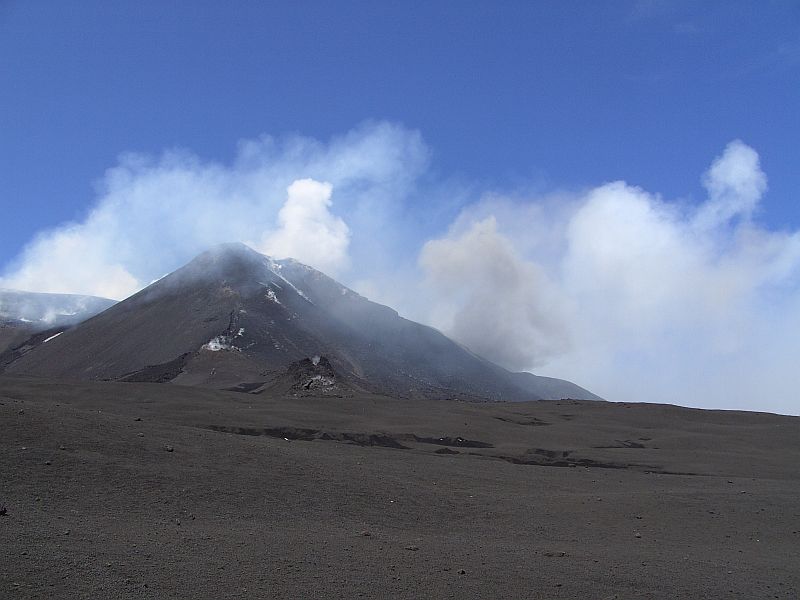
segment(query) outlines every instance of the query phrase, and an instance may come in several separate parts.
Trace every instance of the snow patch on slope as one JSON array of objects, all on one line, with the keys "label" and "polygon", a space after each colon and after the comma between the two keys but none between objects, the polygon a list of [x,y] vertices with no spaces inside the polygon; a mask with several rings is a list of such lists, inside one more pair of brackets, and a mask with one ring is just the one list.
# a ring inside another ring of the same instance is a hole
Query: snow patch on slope
[{"label": "snow patch on slope", "polygon": [[59,336],[64,332],[59,332],[49,337],[42,341],[44,342],[41,343],[46,343]]},{"label": "snow patch on slope", "polygon": [[270,271],[284,282],[301,297],[308,302],[313,305],[313,301],[301,290],[285,277],[282,274],[283,265],[269,257],[265,257],[264,263]]}]

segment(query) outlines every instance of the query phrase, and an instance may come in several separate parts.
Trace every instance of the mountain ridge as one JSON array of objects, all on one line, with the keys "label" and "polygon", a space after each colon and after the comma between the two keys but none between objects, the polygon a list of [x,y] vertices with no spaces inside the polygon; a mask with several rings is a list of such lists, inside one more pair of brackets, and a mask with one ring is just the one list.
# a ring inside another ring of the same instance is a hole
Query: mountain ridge
[{"label": "mountain ridge", "polygon": [[53,334],[61,332],[70,327],[91,317],[116,303],[114,300],[87,295],[34,292],[4,288],[0,288],[0,353],[19,346],[38,334],[46,332]]},{"label": "mountain ridge", "polygon": [[7,365],[7,373],[83,379],[132,379],[148,370],[157,381],[230,389],[245,384],[266,383],[293,363],[312,356],[327,356],[336,372],[361,388],[398,397],[464,397],[493,400],[558,399],[562,398],[597,399],[595,395],[567,381],[510,372],[469,351],[433,328],[402,318],[395,310],[369,300],[317,270],[292,259],[275,260],[239,243],[217,245],[139,292]]}]

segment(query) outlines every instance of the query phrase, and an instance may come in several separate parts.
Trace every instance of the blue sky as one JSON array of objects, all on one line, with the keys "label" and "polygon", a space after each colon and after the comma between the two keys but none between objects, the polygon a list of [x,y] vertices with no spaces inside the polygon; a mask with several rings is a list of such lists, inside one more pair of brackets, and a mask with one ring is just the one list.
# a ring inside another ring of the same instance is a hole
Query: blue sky
[{"label": "blue sky", "polygon": [[[723,406],[724,375],[743,367],[738,349],[775,332],[767,322],[731,341],[719,336],[764,307],[791,321],[798,300],[793,251],[800,218],[797,142],[800,137],[800,3],[787,1],[440,2],[14,2],[0,2],[0,284],[121,296],[183,262],[205,242],[225,236],[212,230],[236,209],[258,211],[256,227],[239,220],[231,236],[285,250],[300,202],[312,202],[330,243],[306,258],[367,293],[470,343],[487,337],[464,324],[481,318],[488,301],[461,280],[430,292],[431,278],[450,279],[469,244],[518,259],[521,279],[545,278],[553,286],[516,287],[507,295],[520,300],[507,311],[532,324],[525,334],[544,341],[533,354],[487,347],[481,351],[511,367],[553,371],[606,394],[634,400],[647,383],[626,387],[627,370],[615,378],[598,375],[571,347],[589,344],[589,333],[555,333],[553,305],[575,303],[582,292],[597,299],[600,289],[574,286],[578,256],[596,257],[603,248],[584,249],[571,236],[594,214],[597,228],[616,215],[666,240],[695,238],[695,252],[663,268],[674,275],[672,292],[633,307],[654,343],[633,339],[622,320],[602,335],[618,340],[617,364],[631,362],[626,354],[637,346],[637,368],[655,377],[665,355],[673,356],[694,327],[683,317],[650,318],[681,305],[687,314],[702,310],[675,291],[697,281],[716,281],[733,295],[717,313],[731,314],[705,340],[709,355],[726,357],[703,391]],[[71,252],[90,256],[88,271],[49,285],[39,263],[52,260],[61,275],[77,264]],[[628,275],[613,288],[661,289],[629,264],[596,267]],[[700,213],[719,215],[722,201],[731,214],[700,235]],[[332,183],[332,193],[311,184],[286,191],[291,182],[307,178]],[[105,222],[117,243],[95,241]],[[707,184],[714,160],[722,160],[715,186]],[[625,181],[611,201],[603,184]],[[676,360],[675,370],[688,377],[693,366]],[[187,234],[179,220],[202,222]],[[390,269],[406,283],[386,280]],[[753,268],[776,275],[757,279]],[[712,289],[701,302],[718,302]],[[142,238],[158,253],[136,246]],[[96,258],[117,251],[126,258]]]},{"label": "blue sky", "polygon": [[295,2],[273,3],[251,2],[13,2],[0,3],[0,156],[4,220],[0,264],[12,258],[36,230],[82,214],[94,198],[92,183],[126,151],[157,153],[171,146],[187,147],[204,158],[231,159],[237,139],[296,131],[323,139],[351,128],[366,118],[387,119],[420,130],[433,151],[435,169],[508,188],[526,179],[548,186],[590,185],[620,178],[671,197],[699,195],[698,169],[728,141],[739,137],[758,150],[771,177],[768,219],[776,224],[800,222],[800,209],[792,196],[800,181],[794,144],[800,137],[800,6],[795,2]]}]

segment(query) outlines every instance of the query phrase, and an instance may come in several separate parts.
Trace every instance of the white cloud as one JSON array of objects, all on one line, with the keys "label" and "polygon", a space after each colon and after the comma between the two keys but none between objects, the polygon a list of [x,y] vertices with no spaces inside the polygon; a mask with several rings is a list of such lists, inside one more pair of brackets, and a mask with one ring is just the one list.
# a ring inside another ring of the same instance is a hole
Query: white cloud
[{"label": "white cloud", "polygon": [[760,167],[758,153],[740,140],[733,140],[725,149],[722,156],[716,158],[708,172],[704,175],[703,182],[709,194],[709,199],[698,212],[695,218],[695,225],[701,228],[714,227],[725,223],[736,216],[740,216],[746,219],[750,217],[767,188],[767,179]]},{"label": "white cloud", "polygon": [[294,181],[287,189],[288,199],[278,213],[279,229],[264,236],[261,243],[255,247],[260,251],[278,258],[291,257],[334,275],[347,266],[350,231],[344,221],[330,212],[332,185],[308,179]]},{"label": "white cloud", "polygon": [[139,288],[139,282],[128,272],[124,266],[113,260],[112,239],[95,240],[87,239],[79,225],[68,225],[48,234],[40,236],[26,249],[22,262],[11,276],[0,279],[0,283],[4,287],[29,291],[61,293],[86,293],[102,297],[113,298],[125,297]]},{"label": "white cloud", "polygon": [[767,186],[756,151],[736,140],[715,160],[703,179],[709,198],[692,211],[624,182],[609,183],[565,199],[562,194],[555,209],[552,199],[506,200],[491,197],[466,209],[445,238],[427,243],[420,256],[420,265],[436,285],[438,309],[431,316],[435,324],[489,358],[514,369],[535,367],[546,361],[536,372],[569,378],[612,400],[655,401],[702,406],[737,407],[799,413],[795,390],[800,389],[800,376],[787,357],[800,356],[800,338],[792,333],[800,322],[800,232],[773,232],[752,221]]},{"label": "white cloud", "polygon": [[446,238],[427,242],[420,253],[420,262],[427,275],[428,282],[440,299],[435,318],[443,329],[477,353],[517,370],[527,369],[540,365],[553,356],[565,352],[569,344],[564,317],[560,308],[563,300],[537,264],[520,258],[509,240],[498,232],[495,218],[489,217],[473,223],[466,231],[454,231]]},{"label": "white cloud", "polygon": [[[116,167],[109,169],[99,184],[95,205],[83,221],[67,224],[37,235],[0,277],[0,286],[35,291],[82,293],[121,299],[218,242],[247,241],[282,254],[297,253],[297,258],[324,269],[342,270],[347,267],[348,249],[377,258],[382,253],[375,230],[396,211],[427,162],[428,152],[418,132],[381,122],[366,124],[325,143],[301,136],[268,137],[242,142],[231,165],[205,161],[185,151],[169,151],[159,158],[133,154],[123,156]],[[330,187],[335,190],[336,206],[332,206]],[[348,224],[334,214],[346,215]]]}]

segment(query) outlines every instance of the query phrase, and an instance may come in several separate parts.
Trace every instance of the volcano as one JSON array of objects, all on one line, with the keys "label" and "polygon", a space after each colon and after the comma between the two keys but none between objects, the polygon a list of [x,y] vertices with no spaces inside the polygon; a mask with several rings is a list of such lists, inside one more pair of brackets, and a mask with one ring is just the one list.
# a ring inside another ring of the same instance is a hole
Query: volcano
[{"label": "volcano", "polygon": [[256,393],[281,387],[297,389],[292,378],[309,366],[301,361],[322,357],[326,373],[314,381],[335,381],[336,389],[366,391],[402,398],[456,398],[481,400],[598,399],[595,395],[568,381],[508,371],[476,355],[434,329],[403,318],[391,308],[374,303],[318,271],[292,259],[276,260],[237,243],[217,246],[129,298],[20,356],[0,355],[6,373],[65,379],[155,382],[211,387]]}]

